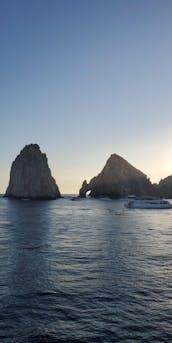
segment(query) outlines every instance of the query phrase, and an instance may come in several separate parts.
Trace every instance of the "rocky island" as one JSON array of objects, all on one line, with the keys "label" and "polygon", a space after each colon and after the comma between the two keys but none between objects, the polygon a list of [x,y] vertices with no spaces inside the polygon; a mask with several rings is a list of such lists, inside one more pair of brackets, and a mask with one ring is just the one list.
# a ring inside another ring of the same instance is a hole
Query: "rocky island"
[{"label": "rocky island", "polygon": [[10,179],[8,187],[4,196],[14,198],[42,199],[53,199],[60,198],[61,196],[59,189],[54,179],[51,174],[46,155],[40,151],[39,145],[35,144],[31,144],[25,146],[12,164],[10,175]]},{"label": "rocky island", "polygon": [[94,176],[88,184],[85,179],[79,192],[79,196],[83,198],[85,197],[87,192],[90,192],[90,197],[109,197],[114,198],[125,197],[129,195],[143,196],[146,195],[153,195],[154,191],[154,188],[147,176],[139,170],[134,167],[130,164],[123,158],[116,154],[112,154],[107,161],[105,166],[101,172],[95,178]]}]

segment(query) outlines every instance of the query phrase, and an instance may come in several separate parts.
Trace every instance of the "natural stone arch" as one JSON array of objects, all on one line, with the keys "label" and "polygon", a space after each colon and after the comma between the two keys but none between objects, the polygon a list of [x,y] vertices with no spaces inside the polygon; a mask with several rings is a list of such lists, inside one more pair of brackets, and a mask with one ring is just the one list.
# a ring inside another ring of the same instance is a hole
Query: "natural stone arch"
[{"label": "natural stone arch", "polygon": [[91,191],[90,187],[86,180],[84,180],[82,184],[81,188],[79,192],[79,197],[84,198],[85,198],[88,192]]}]

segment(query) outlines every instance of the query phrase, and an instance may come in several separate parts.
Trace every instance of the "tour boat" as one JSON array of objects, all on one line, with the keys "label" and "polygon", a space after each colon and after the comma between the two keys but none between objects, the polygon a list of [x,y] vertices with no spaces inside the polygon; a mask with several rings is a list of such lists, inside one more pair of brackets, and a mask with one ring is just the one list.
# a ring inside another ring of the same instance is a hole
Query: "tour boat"
[{"label": "tour boat", "polygon": [[129,208],[134,209],[132,208],[141,209],[168,209],[172,208],[172,204],[169,203],[169,201],[162,199],[135,199],[131,201],[129,201],[126,205],[126,207]]}]

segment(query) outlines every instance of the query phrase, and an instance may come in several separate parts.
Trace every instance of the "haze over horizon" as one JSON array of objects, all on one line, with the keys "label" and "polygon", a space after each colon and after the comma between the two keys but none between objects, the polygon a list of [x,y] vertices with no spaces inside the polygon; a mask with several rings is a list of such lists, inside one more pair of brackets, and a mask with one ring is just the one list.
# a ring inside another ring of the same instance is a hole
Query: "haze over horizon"
[{"label": "haze over horizon", "polygon": [[171,96],[172,82],[171,60],[172,56],[172,2],[168,0],[145,0],[141,2],[134,0],[89,0],[85,1],[73,0],[35,0],[2,0],[0,4],[0,37],[1,45],[0,66],[1,82],[0,101],[1,127],[0,144],[1,148],[0,183],[0,193],[4,192],[8,183],[11,163],[26,144],[35,143],[39,144],[41,151],[46,153],[52,173],[62,193],[77,193],[83,180],[88,180],[99,173],[112,153],[116,153],[150,177],[152,182],[156,182],[172,173],[172,141],[171,137],[172,121],[172,100]]}]

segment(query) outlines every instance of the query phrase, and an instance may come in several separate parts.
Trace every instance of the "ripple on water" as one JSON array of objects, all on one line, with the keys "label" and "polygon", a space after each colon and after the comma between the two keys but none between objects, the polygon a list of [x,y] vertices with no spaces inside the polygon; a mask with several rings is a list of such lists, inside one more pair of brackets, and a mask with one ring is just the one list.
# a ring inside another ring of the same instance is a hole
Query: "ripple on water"
[{"label": "ripple on water", "polygon": [[65,198],[58,201],[48,202],[16,201],[0,200],[0,260],[1,264],[0,273],[0,343],[54,342],[77,343],[99,342],[103,343],[122,342],[172,343],[172,269],[172,233],[171,229],[172,217],[172,211],[130,211],[124,207],[124,202],[103,199],[99,200],[94,199],[72,202]]}]

